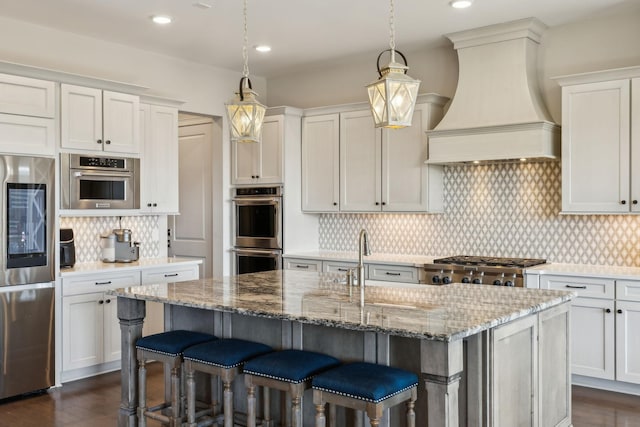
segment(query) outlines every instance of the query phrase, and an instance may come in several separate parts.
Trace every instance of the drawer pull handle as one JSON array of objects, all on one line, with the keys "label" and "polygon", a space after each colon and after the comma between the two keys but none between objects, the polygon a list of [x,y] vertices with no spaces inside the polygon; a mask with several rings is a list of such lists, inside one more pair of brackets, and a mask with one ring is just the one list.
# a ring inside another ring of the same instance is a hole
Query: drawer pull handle
[{"label": "drawer pull handle", "polygon": [[346,272],[350,270],[347,268],[337,268],[337,270],[341,272]]},{"label": "drawer pull handle", "polygon": [[178,276],[178,273],[173,273],[169,274],[164,274],[164,277],[174,277]]},{"label": "drawer pull handle", "polygon": [[566,285],[566,288],[577,289],[587,289],[587,286],[585,285],[578,286],[576,285]]},{"label": "drawer pull handle", "polygon": [[107,285],[112,284],[112,281],[108,281],[104,282],[95,282],[95,285]]},{"label": "drawer pull handle", "polygon": [[301,265],[297,264],[296,267],[297,268],[304,269],[308,269],[309,267],[309,265]]},{"label": "drawer pull handle", "polygon": [[393,276],[400,276],[401,274],[402,273],[392,272],[385,272],[386,275]]}]

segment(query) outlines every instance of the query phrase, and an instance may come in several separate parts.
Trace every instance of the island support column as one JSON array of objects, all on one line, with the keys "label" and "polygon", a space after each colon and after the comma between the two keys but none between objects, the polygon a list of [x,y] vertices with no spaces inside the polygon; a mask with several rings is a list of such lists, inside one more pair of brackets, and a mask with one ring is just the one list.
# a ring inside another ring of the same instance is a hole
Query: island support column
[{"label": "island support column", "polygon": [[138,426],[137,413],[138,396],[137,361],[135,343],[142,335],[143,320],[145,316],[145,301],[120,297],[118,297],[118,304],[117,311],[120,322],[121,336],[121,402],[118,417],[118,427],[134,427]]},{"label": "island support column", "polygon": [[459,401],[458,397],[459,387],[463,369],[463,340],[458,340],[450,342],[421,340],[421,369],[427,392],[428,427],[459,427]]}]

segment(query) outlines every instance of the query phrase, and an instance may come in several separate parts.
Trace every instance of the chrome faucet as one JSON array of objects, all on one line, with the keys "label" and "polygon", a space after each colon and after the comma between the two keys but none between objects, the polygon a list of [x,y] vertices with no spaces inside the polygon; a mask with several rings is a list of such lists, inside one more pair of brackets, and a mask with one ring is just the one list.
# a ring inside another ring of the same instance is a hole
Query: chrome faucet
[{"label": "chrome faucet", "polygon": [[371,255],[371,251],[370,249],[368,235],[367,231],[363,228],[360,232],[359,236],[358,245],[358,254],[357,277],[357,282],[360,287],[360,302],[362,307],[364,304],[364,298],[365,276],[365,270],[363,260],[363,256]]}]

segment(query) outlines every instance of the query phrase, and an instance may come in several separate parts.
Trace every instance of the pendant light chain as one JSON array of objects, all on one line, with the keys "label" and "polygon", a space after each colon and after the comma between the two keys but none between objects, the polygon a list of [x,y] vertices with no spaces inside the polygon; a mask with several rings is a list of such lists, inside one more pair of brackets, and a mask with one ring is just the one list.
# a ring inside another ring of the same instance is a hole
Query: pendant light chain
[{"label": "pendant light chain", "polygon": [[395,30],[394,13],[395,15],[394,8],[394,1],[390,0],[390,15],[389,19],[390,31],[390,47],[394,52],[395,48]]},{"label": "pendant light chain", "polygon": [[244,63],[243,70],[243,75],[246,79],[249,77],[248,56],[248,36],[247,13],[247,0],[244,0],[243,12],[244,22],[244,27],[243,56]]}]

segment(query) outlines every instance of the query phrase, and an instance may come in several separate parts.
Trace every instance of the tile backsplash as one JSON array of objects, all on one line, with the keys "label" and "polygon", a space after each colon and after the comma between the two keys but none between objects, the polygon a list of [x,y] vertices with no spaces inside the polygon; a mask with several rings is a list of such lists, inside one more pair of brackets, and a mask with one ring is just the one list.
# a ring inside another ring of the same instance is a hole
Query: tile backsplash
[{"label": "tile backsplash", "polygon": [[536,163],[508,163],[472,166],[444,166],[444,214],[325,214],[320,217],[320,248],[326,250],[357,251],[357,234],[362,227],[368,230],[373,251],[384,253],[439,255],[476,255],[544,258],[551,262],[633,266],[640,266],[640,215],[561,215],[561,171],[559,162],[540,162]]},{"label": "tile backsplash", "polygon": [[[60,228],[72,228],[74,232],[74,238],[76,249],[76,263],[100,261],[100,236],[120,227],[118,217],[108,216],[106,217],[60,217]],[[166,246],[166,238],[160,238],[166,235],[166,226],[162,226],[164,234],[160,233],[160,216],[132,216],[130,217],[122,217],[122,228],[132,229],[132,241],[140,242],[140,258],[155,258],[166,255],[166,249],[160,247],[160,243]]]}]

